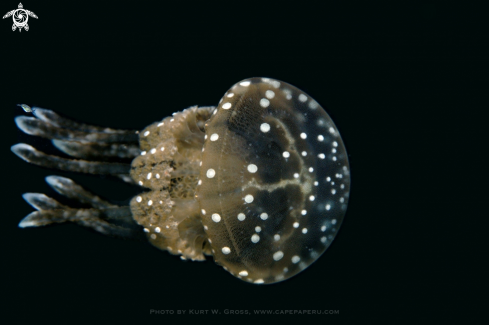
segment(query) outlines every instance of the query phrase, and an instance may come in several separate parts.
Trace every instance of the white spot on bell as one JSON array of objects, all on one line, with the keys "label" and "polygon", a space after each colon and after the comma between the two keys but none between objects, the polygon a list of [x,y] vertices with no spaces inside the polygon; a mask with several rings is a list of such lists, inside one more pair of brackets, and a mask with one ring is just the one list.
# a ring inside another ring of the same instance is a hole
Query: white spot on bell
[{"label": "white spot on bell", "polygon": [[239,221],[244,221],[246,218],[245,214],[243,213],[239,213],[237,217]]},{"label": "white spot on bell", "polygon": [[211,135],[210,139],[211,141],[215,141],[218,140],[219,136],[217,133],[215,133]]},{"label": "white spot on bell", "polygon": [[245,196],[245,202],[250,203],[252,203],[254,199],[255,198],[251,195],[249,194]]},{"label": "white spot on bell", "polygon": [[251,238],[251,240],[254,244],[255,243],[259,242],[260,238],[258,234],[253,234]]},{"label": "white spot on bell", "polygon": [[308,232],[307,228],[303,228],[302,231],[303,234],[306,234]]},{"label": "white spot on bell", "polygon": [[268,218],[268,214],[264,212],[265,213],[261,213],[260,218],[263,220],[267,220]]},{"label": "white spot on bell", "polygon": [[303,102],[307,101],[307,96],[303,95],[305,94],[300,94],[298,98],[299,100],[299,101]]},{"label": "white spot on bell", "polygon": [[215,213],[211,215],[211,217],[213,221],[217,223],[220,222],[221,218],[219,214]]},{"label": "white spot on bell", "polygon": [[278,261],[283,258],[284,255],[282,251],[278,251],[273,254],[273,259],[276,261]]},{"label": "white spot on bell", "polygon": [[250,85],[250,81],[243,81],[245,82],[241,82],[240,85],[244,87],[248,87]]},{"label": "white spot on bell", "polygon": [[262,123],[260,126],[260,130],[265,133],[267,133],[270,129],[270,125],[267,123]]},{"label": "white spot on bell", "polygon": [[222,249],[222,253],[226,255],[230,253],[231,251],[232,250],[228,247],[223,247]]},{"label": "white spot on bell", "polygon": [[284,151],[282,155],[283,155],[284,158],[289,158],[290,157],[290,153],[288,151]]},{"label": "white spot on bell", "polygon": [[228,109],[231,108],[232,104],[231,106],[231,102],[230,104],[229,102],[222,105],[223,110],[224,109]]},{"label": "white spot on bell", "polygon": [[148,201],[148,206],[151,206],[153,203],[153,201],[151,200]]},{"label": "white spot on bell", "polygon": [[245,270],[241,271],[239,273],[240,276],[248,276],[248,272]]},{"label": "white spot on bell", "polygon": [[251,173],[255,173],[257,170],[258,169],[256,165],[252,164],[250,164],[247,166],[247,170]]},{"label": "white spot on bell", "polygon": [[209,178],[213,178],[215,175],[215,170],[211,168],[212,169],[208,169],[206,173],[206,176]]},{"label": "white spot on bell", "polygon": [[272,90],[268,90],[265,92],[265,96],[270,99],[273,99],[275,95],[275,94]]},{"label": "white spot on bell", "polygon": [[264,98],[263,97],[260,101],[260,106],[264,107],[262,108],[266,108],[270,105],[270,101],[268,99]]},{"label": "white spot on bell", "polygon": [[307,138],[307,134],[305,133],[301,133],[300,136],[302,139],[306,139]]},{"label": "white spot on bell", "polygon": [[277,241],[281,240],[280,239],[280,235],[279,234],[275,234],[274,236],[274,240]]},{"label": "white spot on bell", "polygon": [[140,196],[139,195],[136,199],[137,202],[141,202],[142,201],[142,197]]},{"label": "white spot on bell", "polygon": [[292,262],[292,263],[296,264],[300,261],[300,257],[296,255],[294,256],[293,256],[291,260]]},{"label": "white spot on bell", "polygon": [[146,131],[144,134],[144,136],[148,136],[150,133],[150,131]]}]

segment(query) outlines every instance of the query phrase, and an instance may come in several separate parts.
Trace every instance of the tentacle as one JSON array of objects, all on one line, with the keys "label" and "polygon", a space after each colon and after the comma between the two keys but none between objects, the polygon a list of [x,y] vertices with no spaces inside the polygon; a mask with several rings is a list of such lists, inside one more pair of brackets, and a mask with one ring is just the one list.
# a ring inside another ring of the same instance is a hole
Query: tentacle
[{"label": "tentacle", "polygon": [[26,161],[40,166],[68,171],[96,174],[108,174],[112,175],[125,174],[129,174],[130,168],[130,164],[118,163],[100,162],[80,160],[75,160],[58,157],[46,154],[37,150],[31,146],[23,143],[19,143],[11,147],[11,150],[22,159]]},{"label": "tentacle", "polygon": [[89,205],[94,208],[103,208],[118,207],[110,203],[91,193],[76,183],[71,179],[59,176],[47,176],[45,179],[48,184],[58,193],[67,197]]},{"label": "tentacle", "polygon": [[105,220],[120,221],[127,225],[125,221],[131,214],[129,207],[114,207],[116,208],[98,209],[75,209],[74,208],[42,210],[33,212],[24,218],[18,225],[22,228],[43,226],[55,223],[74,222],[78,224],[95,230],[104,234],[125,237],[134,237],[141,233],[139,226],[133,221],[128,227],[118,226]]},{"label": "tentacle", "polygon": [[60,128],[66,128],[79,131],[86,132],[116,133],[123,134],[136,134],[136,131],[128,130],[112,129],[108,128],[89,125],[82,123],[76,122],[62,117],[55,113],[54,111],[37,107],[32,107],[33,115],[39,119],[53,126]]},{"label": "tentacle", "polygon": [[70,141],[59,140],[53,139],[52,142],[54,146],[63,152],[71,156],[85,159],[118,157],[119,158],[134,158],[140,154],[139,146],[132,144],[108,144],[104,145],[91,143],[85,143]]},{"label": "tentacle", "polygon": [[61,128],[37,118],[25,116],[16,116],[15,121],[19,129],[30,135],[38,136],[50,139],[54,139],[74,141],[102,143],[138,143],[138,134],[133,131],[123,133],[121,132],[114,132],[114,133],[102,131],[98,132],[90,131],[81,131],[74,129],[69,129]]}]

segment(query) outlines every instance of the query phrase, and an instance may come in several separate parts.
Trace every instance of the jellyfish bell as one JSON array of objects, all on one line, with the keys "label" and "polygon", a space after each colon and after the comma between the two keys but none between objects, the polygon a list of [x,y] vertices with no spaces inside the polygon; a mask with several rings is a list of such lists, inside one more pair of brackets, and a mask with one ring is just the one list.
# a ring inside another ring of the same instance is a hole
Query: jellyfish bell
[{"label": "jellyfish bell", "polygon": [[109,162],[73,160],[46,155],[25,144],[18,144],[11,149],[23,159],[40,165],[81,172],[114,174],[124,180],[137,184],[147,190],[132,199],[127,207],[115,206],[95,196],[68,179],[51,176],[49,184],[59,192],[88,204],[87,209],[75,209],[61,205],[52,199],[40,194],[31,194],[23,197],[38,210],[25,218],[19,226],[36,226],[57,222],[72,221],[105,233],[128,236],[142,231],[154,246],[189,260],[205,260],[205,255],[212,255],[216,263],[238,278],[255,284],[268,284],[282,281],[295,275],[309,266],[327,249],[336,235],[344,217],[349,195],[349,167],[346,151],[336,126],[321,106],[307,94],[287,83],[267,78],[254,78],[240,81],[227,91],[217,107],[192,107],[150,125],[138,133],[140,152],[136,152],[135,132],[93,127],[67,120],[48,110],[36,109],[36,119],[23,117],[15,121],[24,132],[53,139],[55,147],[74,157],[95,159],[99,156],[135,157],[130,165]]}]

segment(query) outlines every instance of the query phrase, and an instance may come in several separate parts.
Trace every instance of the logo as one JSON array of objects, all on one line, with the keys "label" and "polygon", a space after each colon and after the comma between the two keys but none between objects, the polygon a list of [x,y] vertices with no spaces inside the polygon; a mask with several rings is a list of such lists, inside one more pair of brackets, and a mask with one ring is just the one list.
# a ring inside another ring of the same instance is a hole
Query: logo
[{"label": "logo", "polygon": [[12,26],[12,31],[16,31],[17,27],[20,33],[23,27],[27,32],[29,29],[29,27],[27,23],[28,19],[29,15],[30,16],[37,19],[39,17],[36,15],[31,11],[23,9],[23,7],[22,3],[19,3],[18,8],[8,12],[8,13],[3,16],[3,19],[7,18],[11,16],[12,16],[14,24]]}]

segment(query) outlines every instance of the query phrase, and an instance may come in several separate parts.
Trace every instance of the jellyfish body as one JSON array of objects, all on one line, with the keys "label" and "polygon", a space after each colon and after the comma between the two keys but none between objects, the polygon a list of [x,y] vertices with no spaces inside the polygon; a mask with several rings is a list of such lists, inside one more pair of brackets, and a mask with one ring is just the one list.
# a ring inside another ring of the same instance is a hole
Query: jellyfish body
[{"label": "jellyfish body", "polygon": [[[150,125],[139,133],[140,153],[133,159],[130,167],[111,165],[107,162],[94,164],[88,172],[112,171],[124,180],[133,182],[148,190],[131,199],[130,207],[96,206],[90,210],[95,219],[87,226],[99,225],[105,215],[129,218],[141,226],[149,241],[155,246],[185,259],[204,260],[206,255],[212,255],[215,261],[236,277],[255,284],[280,282],[295,275],[313,263],[328,247],[336,235],[344,217],[348,201],[350,180],[347,153],[336,126],[324,110],[315,100],[292,85],[269,78],[251,78],[237,83],[226,93],[217,107],[192,107]],[[96,136],[92,144],[74,145],[70,141],[55,139],[62,133],[63,124],[73,126],[73,122],[54,122],[44,110],[36,110],[37,114],[54,125],[51,132],[28,119],[17,125],[25,131],[52,138],[58,148],[74,156],[94,157],[94,152],[109,152],[100,141],[109,141],[111,147],[126,148],[124,154],[131,155],[126,146],[117,143],[132,140],[131,135],[114,129]],[[52,222],[60,222],[67,208],[54,205],[48,199],[30,195],[28,202],[44,200],[47,207],[23,219],[24,227],[48,224],[53,214]],[[26,160],[45,166],[51,165],[54,158],[46,158],[32,148],[21,144],[13,151]],[[75,162],[63,161],[66,170],[83,171],[79,160]],[[76,222],[76,213],[72,211],[64,219]],[[86,226],[87,213],[84,213],[84,223],[77,222]]]}]

